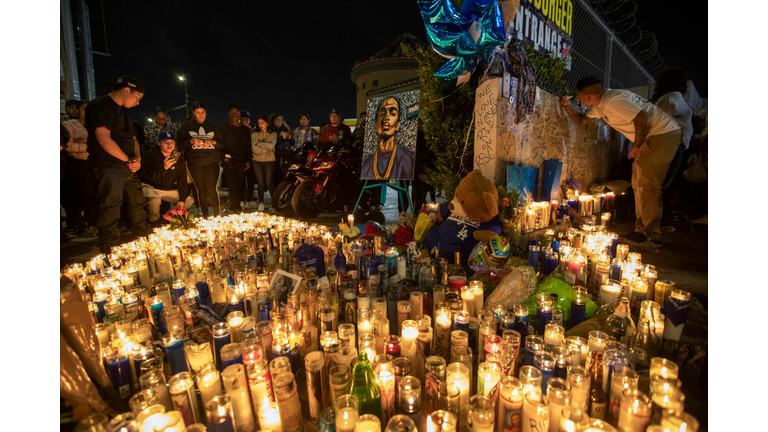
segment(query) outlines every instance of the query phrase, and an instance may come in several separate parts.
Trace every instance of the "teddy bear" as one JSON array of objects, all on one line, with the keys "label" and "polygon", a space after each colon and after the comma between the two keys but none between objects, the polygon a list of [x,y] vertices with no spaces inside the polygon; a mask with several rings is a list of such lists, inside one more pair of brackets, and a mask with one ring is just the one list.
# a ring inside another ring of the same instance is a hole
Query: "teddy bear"
[{"label": "teddy bear", "polygon": [[498,194],[496,188],[491,180],[482,175],[481,170],[474,170],[462,179],[457,188],[452,201],[440,204],[434,218],[436,225],[427,231],[424,241],[425,248],[422,252],[430,252],[436,247],[439,251],[439,255],[453,262],[454,252],[459,251],[461,263],[466,263],[473,248],[477,243],[491,240],[501,233],[502,228],[496,217],[498,213]]}]

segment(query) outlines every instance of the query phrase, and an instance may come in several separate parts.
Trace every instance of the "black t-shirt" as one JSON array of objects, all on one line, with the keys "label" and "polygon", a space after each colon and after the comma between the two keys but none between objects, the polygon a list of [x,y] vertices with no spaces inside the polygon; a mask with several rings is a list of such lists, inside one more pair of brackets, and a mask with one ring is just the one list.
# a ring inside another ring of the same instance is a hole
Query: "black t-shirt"
[{"label": "black t-shirt", "polygon": [[224,157],[229,154],[232,161],[241,163],[250,162],[252,158],[251,141],[251,132],[246,126],[228,124],[220,128],[225,141],[225,145],[221,152]]},{"label": "black t-shirt", "polygon": [[107,153],[99,143],[96,137],[96,129],[103,126],[109,130],[111,137],[129,158],[138,157],[135,153],[134,135],[136,135],[130,110],[115,103],[109,95],[103,95],[89,102],[85,112],[86,116],[85,126],[88,132],[87,146],[89,157],[99,161],[125,165],[125,162]]}]

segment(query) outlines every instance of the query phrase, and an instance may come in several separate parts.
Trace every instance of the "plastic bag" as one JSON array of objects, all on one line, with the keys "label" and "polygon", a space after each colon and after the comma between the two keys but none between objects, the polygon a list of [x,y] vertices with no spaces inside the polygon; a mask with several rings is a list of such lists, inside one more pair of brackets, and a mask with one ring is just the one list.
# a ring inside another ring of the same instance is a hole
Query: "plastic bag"
[{"label": "plastic bag", "polygon": [[[537,311],[536,295],[540,293],[553,294],[558,294],[558,304],[563,308],[563,320],[568,321],[570,317],[570,302],[573,292],[572,287],[565,282],[559,279],[552,277],[548,277],[543,283],[538,286],[533,295],[527,298],[523,303],[528,309],[530,315],[535,315]],[[598,306],[591,300],[586,298],[586,308],[585,319],[589,319],[598,309]]]},{"label": "plastic bag", "polygon": [[107,405],[100,396],[95,386],[88,376],[82,363],[73,349],[67,342],[63,335],[60,334],[60,395],[65,398],[78,402],[90,405],[95,411],[103,411],[107,409]]},{"label": "plastic bag", "polygon": [[414,230],[414,239],[419,242],[423,241],[425,237],[428,230],[435,226],[435,224],[427,213],[420,213],[417,219]]},{"label": "plastic bag", "polygon": [[494,307],[499,304],[510,310],[515,305],[523,302],[528,297],[531,290],[535,288],[535,275],[531,267],[523,266],[515,269],[504,277],[489,295],[486,301],[486,308],[490,310]]}]

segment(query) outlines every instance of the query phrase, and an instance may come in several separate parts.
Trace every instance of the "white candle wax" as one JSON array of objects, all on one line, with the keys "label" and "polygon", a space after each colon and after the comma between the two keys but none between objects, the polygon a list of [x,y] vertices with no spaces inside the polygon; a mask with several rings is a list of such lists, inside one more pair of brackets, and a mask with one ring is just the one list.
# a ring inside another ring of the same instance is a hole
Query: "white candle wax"
[{"label": "white candle wax", "polygon": [[243,364],[236,363],[226,367],[222,373],[222,379],[226,392],[230,397],[233,412],[235,417],[235,421],[239,430],[248,431],[255,430],[255,421],[252,410],[249,389],[246,382],[244,368]]},{"label": "white candle wax", "polygon": [[531,391],[526,393],[523,406],[522,427],[522,432],[541,432],[549,430],[549,407],[545,396],[539,392]]},{"label": "white candle wax", "polygon": [[372,420],[364,420],[366,421],[359,422],[356,426],[354,432],[381,432],[381,426]]},{"label": "white candle wax", "polygon": [[468,289],[464,289],[461,294],[462,304],[463,309],[469,313],[470,317],[475,316],[475,305],[474,294]]},{"label": "white candle wax", "polygon": [[273,432],[283,432],[278,406],[274,403],[270,403],[263,406],[259,411],[259,425],[262,430],[269,430]]},{"label": "white candle wax", "polygon": [[347,407],[339,410],[336,417],[336,432],[354,432],[357,421],[359,417],[358,413],[357,408],[353,407]]}]

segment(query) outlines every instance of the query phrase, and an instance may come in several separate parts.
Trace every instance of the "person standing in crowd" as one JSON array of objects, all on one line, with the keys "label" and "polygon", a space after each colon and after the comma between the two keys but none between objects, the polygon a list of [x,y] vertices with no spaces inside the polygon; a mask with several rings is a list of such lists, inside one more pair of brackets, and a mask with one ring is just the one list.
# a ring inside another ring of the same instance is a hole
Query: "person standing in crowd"
[{"label": "person standing in crowd", "polygon": [[158,106],[153,109],[153,114],[154,118],[153,121],[147,121],[143,128],[145,137],[145,141],[147,149],[150,149],[158,145],[158,137],[161,132],[167,132],[175,136],[176,130],[165,110],[162,106]]},{"label": "person standing in crowd", "polygon": [[193,118],[183,124],[179,131],[179,144],[187,161],[188,169],[195,185],[196,194],[195,201],[204,218],[209,216],[209,207],[213,207],[213,216],[220,215],[220,201],[217,189],[220,167],[221,151],[225,146],[224,139],[218,127],[207,119],[207,111],[204,103],[197,101],[191,104]]},{"label": "person standing in crowd", "polygon": [[[75,119],[66,121],[63,124],[70,136],[67,145],[68,160],[67,165],[73,188],[72,193],[74,206],[71,211],[67,210],[67,219],[68,233],[80,235],[84,232],[85,228],[95,228],[98,220],[98,197],[97,184],[92,171],[87,162],[88,158],[87,143],[88,133],[85,126],[85,110],[87,106],[87,101],[79,101],[77,106],[78,110],[78,115]],[[81,212],[84,213],[84,222],[81,218]]]},{"label": "person standing in crowd", "polygon": [[635,232],[624,237],[629,240],[638,242],[651,241],[660,246],[662,206],[662,184],[671,162],[680,145],[682,133],[680,127],[674,119],[656,106],[644,100],[631,91],[625,90],[604,89],[600,80],[592,75],[577,81],[577,95],[580,102],[589,108],[585,114],[578,114],[569,106],[570,96],[562,96],[560,103],[570,118],[578,124],[586,125],[596,118],[600,118],[634,143],[628,155],[629,159],[634,159],[631,182],[634,192],[636,217]]},{"label": "person standing in crowd", "polygon": [[[258,209],[257,203],[254,200],[254,194],[256,178],[254,169],[252,164],[245,172],[245,180],[241,194],[243,198],[240,206],[244,209]],[[249,136],[254,132],[254,128],[251,124],[251,120],[252,118],[250,112],[246,110],[241,110],[241,124],[249,128]],[[249,161],[251,161],[251,157],[249,155]]]},{"label": "person standing in crowd", "polygon": [[364,143],[365,130],[367,122],[367,111],[362,111],[359,116],[355,129],[352,133],[355,139],[354,146],[355,151],[362,155],[363,151]]},{"label": "person standing in crowd", "polygon": [[150,224],[161,222],[159,209],[162,201],[172,203],[175,209],[187,209],[193,205],[194,201],[190,194],[190,189],[187,179],[186,162],[182,153],[177,150],[175,138],[170,132],[161,131],[156,138],[159,144],[149,149],[144,159],[143,166],[139,172],[143,185],[143,193],[147,200],[147,211]]},{"label": "person standing in crowd", "polygon": [[228,110],[229,123],[222,128],[225,146],[222,150],[223,156],[223,166],[224,186],[228,189],[229,199],[229,211],[234,212],[241,212],[242,191],[245,186],[245,174],[251,167],[251,147],[250,138],[251,134],[248,128],[241,124],[241,119],[239,106],[231,103]]},{"label": "person standing in crowd", "polygon": [[79,113],[79,105],[81,101],[74,99],[70,99],[65,102],[65,111],[70,120],[78,119]]},{"label": "person standing in crowd", "polygon": [[[275,160],[273,174],[273,184],[279,184],[284,178],[282,167],[285,160],[289,155],[294,144],[293,137],[293,133],[281,114],[277,113],[271,113],[268,118],[273,131],[277,134],[277,140],[275,148]],[[270,187],[270,197],[272,190]]]},{"label": "person standing in crowd", "polygon": [[257,120],[258,131],[254,132],[251,137],[253,164],[258,185],[258,198],[259,200],[258,211],[264,211],[264,194],[267,189],[270,193],[271,198],[273,191],[273,172],[275,164],[275,147],[277,140],[277,135],[271,128],[269,120],[266,116],[262,116]]},{"label": "person standing in crowd", "polygon": [[241,119],[240,121],[242,125],[247,127],[248,128],[250,133],[254,132],[253,131],[253,126],[251,126],[251,116],[250,112],[246,110],[242,110],[240,113],[240,117]]},{"label": "person standing in crowd", "polygon": [[293,137],[297,147],[301,148],[304,144],[308,142],[317,145],[319,136],[317,132],[310,125],[310,119],[309,114],[302,114],[299,119],[300,127],[296,128],[293,132]]},{"label": "person standing in crowd", "polygon": [[342,144],[346,145],[353,140],[351,129],[345,124],[341,122],[341,118],[339,110],[335,108],[331,110],[329,115],[330,119],[330,123],[321,129],[320,138],[320,144],[335,143],[342,139]]},{"label": "person standing in crowd", "polygon": [[662,219],[662,232],[675,232],[675,227],[670,224],[670,218],[672,211],[677,209],[678,188],[672,188],[673,182],[682,163],[684,154],[689,147],[690,141],[693,134],[693,125],[692,120],[693,110],[687,103],[684,98],[689,79],[686,72],[681,69],[671,69],[663,72],[657,77],[651,101],[663,111],[674,118],[681,128],[682,134],[681,142],[674,157],[671,162],[662,185],[664,208]]},{"label": "person standing in crowd", "polygon": [[98,227],[98,244],[102,253],[108,253],[112,246],[119,244],[120,234],[118,227],[121,206],[125,197],[128,201],[128,212],[133,234],[141,236],[150,234],[145,207],[146,201],[142,192],[142,185],[136,173],[141,168],[141,155],[132,117],[129,109],[138,105],[146,91],[144,86],[138,79],[128,76],[121,76],[116,81],[107,83],[114,89],[108,94],[98,97],[89,103],[84,111],[86,115],[85,124],[88,134],[87,143],[88,159],[93,169],[98,185],[99,215],[97,223]]}]

